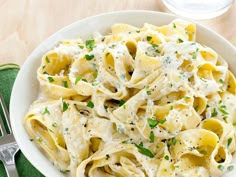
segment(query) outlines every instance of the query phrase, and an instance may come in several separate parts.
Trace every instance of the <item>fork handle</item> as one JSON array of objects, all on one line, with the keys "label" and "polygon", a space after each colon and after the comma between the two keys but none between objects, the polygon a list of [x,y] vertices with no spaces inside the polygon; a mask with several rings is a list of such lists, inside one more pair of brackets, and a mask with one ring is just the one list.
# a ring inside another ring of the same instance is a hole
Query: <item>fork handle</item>
[{"label": "fork handle", "polygon": [[7,174],[8,177],[19,177],[15,163],[11,164],[4,164]]}]

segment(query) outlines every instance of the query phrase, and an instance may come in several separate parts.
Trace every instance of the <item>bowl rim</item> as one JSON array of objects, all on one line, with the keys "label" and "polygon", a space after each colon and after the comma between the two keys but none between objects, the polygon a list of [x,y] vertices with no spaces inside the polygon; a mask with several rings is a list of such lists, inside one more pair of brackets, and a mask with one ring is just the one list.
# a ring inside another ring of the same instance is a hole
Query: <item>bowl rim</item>
[{"label": "bowl rim", "polygon": [[[127,15],[144,14],[142,15],[158,16],[167,18],[173,20],[178,18],[183,19],[196,24],[197,28],[201,28],[201,30],[205,30],[206,33],[212,33],[212,36],[216,38],[224,44],[229,48],[228,50],[236,56],[236,49],[234,45],[228,41],[223,37],[214,31],[192,20],[172,14],[162,12],[142,10],[125,10],[123,11],[118,11],[100,14],[92,16],[87,17],[79,20],[60,29],[44,40],[37,46],[27,58],[23,64],[17,76],[12,89],[12,94],[10,100],[10,120],[12,128],[13,133],[15,137],[16,141],[20,148],[22,152],[31,164],[39,171],[46,176],[61,176],[58,169],[58,173],[54,170],[49,170],[35,160],[34,154],[31,154],[31,150],[27,149],[28,145],[24,144],[25,143],[21,141],[26,139],[29,141],[29,137],[21,137],[21,133],[16,120],[17,116],[16,113],[17,108],[14,108],[18,105],[15,103],[19,94],[19,90],[25,87],[18,88],[21,83],[19,83],[21,78],[36,59],[40,49],[45,49],[49,42],[53,41],[59,35],[64,32],[69,31],[73,28],[75,28],[80,24],[90,21],[97,20],[106,17],[119,16],[120,14]],[[34,145],[30,146],[30,148],[34,148],[33,151],[40,151],[39,146],[37,146],[35,142]],[[21,121],[21,125],[23,128],[23,121],[24,117],[20,117]],[[39,160],[45,160],[46,154],[41,159],[39,156]],[[28,111],[29,108],[24,111]],[[47,159],[49,162],[51,160]],[[41,60],[41,58],[37,60]],[[35,67],[38,68],[39,66]]]}]

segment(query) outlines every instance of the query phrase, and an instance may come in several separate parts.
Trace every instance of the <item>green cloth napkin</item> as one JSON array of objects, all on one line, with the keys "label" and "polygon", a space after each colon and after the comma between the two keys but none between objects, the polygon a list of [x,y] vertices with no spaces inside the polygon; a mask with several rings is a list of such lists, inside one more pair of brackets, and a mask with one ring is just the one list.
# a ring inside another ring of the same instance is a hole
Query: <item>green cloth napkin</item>
[{"label": "green cloth napkin", "polygon": [[[9,109],[9,107],[10,97],[13,85],[14,82],[16,77],[19,70],[19,66],[15,64],[3,64],[5,65],[0,65],[0,91],[2,94],[4,98],[6,104]],[[43,177],[43,175],[34,167],[31,164],[25,157],[21,151],[20,151],[16,154],[15,158],[17,169],[19,176],[20,177]],[[3,163],[0,160],[0,177],[7,177],[4,167]],[[3,113],[0,105],[0,115],[3,119]]]}]

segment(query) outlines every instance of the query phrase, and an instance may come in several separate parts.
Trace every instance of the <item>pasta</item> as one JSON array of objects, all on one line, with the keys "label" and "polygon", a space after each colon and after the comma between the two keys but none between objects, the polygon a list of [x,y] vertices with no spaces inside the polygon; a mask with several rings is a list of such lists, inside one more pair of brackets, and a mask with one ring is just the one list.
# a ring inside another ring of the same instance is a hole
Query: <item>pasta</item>
[{"label": "pasta", "polygon": [[236,120],[236,81],[233,74],[229,71],[227,62],[212,49],[196,42],[196,26],[189,22],[178,19],[167,25],[159,27],[146,23],[141,29],[127,24],[114,24],[111,28],[111,34],[103,35],[96,33],[92,39],[84,41],[82,39],[61,41],[58,46],[46,53],[42,58],[41,65],[38,69],[37,74],[41,90],[39,97],[31,106],[24,120],[24,125],[32,140],[42,148],[54,165],[66,176],[81,177],[177,177],[201,177],[220,176],[234,169],[233,156],[236,150],[235,132]]}]

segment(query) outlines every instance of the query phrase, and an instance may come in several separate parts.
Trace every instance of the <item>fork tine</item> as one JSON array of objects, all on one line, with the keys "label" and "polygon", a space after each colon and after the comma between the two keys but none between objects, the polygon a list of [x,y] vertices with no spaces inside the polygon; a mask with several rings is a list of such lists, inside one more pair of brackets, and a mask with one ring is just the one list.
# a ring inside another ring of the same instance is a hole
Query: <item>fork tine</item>
[{"label": "fork tine", "polygon": [[2,135],[2,136],[7,135],[7,132],[5,127],[4,124],[2,117],[0,115],[0,128]]},{"label": "fork tine", "polygon": [[[11,127],[9,123],[10,120],[8,111],[7,107],[5,103],[2,95],[0,91],[0,103],[2,107],[3,112],[5,117],[6,122],[10,132],[11,134]],[[3,120],[1,117],[0,122],[3,136],[5,134],[7,134],[7,132],[3,122]]]}]

